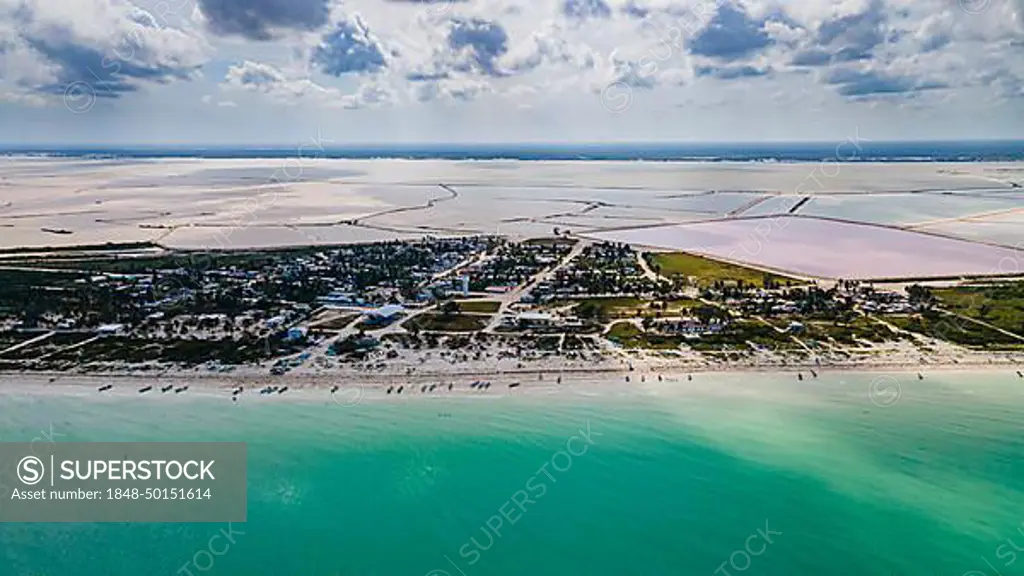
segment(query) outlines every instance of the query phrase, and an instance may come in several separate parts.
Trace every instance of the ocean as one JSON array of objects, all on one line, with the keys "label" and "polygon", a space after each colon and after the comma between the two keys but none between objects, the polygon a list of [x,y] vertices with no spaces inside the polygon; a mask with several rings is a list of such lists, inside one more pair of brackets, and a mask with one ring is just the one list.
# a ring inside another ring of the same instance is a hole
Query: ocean
[{"label": "ocean", "polygon": [[28,392],[9,384],[0,391],[0,440],[111,441],[248,441],[248,522],[238,524],[0,524],[0,574],[21,576],[254,575],[323,576],[348,575],[468,576],[485,575],[891,575],[1010,576],[1024,573],[1024,473],[1024,381],[1009,371],[929,373],[925,381],[904,377],[879,380],[878,375],[827,373],[800,382],[787,374],[698,375],[694,381],[580,386],[548,393],[520,389],[491,397],[366,397],[355,405],[332,402],[325,391],[271,398],[248,395],[233,405],[225,394],[99,396],[89,388],[76,395]]},{"label": "ocean", "polygon": [[744,162],[813,162],[841,160],[845,162],[1008,162],[1024,160],[1024,140],[983,141],[883,142],[857,138],[856,154],[844,136],[835,142],[789,143],[729,143],[711,144],[689,143],[496,144],[410,144],[333,146],[313,149],[308,141],[294,145],[248,146],[46,146],[0,145],[0,155],[36,155],[75,158],[109,159],[208,158],[232,159],[239,158],[293,158],[298,154],[308,158],[366,159],[381,158],[459,160],[519,160],[528,161],[551,160]]}]

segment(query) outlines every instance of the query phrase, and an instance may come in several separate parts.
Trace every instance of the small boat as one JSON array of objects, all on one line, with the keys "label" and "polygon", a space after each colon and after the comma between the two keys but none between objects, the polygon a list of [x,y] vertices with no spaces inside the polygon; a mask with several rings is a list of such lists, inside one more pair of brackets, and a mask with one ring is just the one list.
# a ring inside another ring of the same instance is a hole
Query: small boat
[{"label": "small boat", "polygon": [[104,392],[109,390],[113,388],[113,385],[107,384],[109,385],[103,385],[98,388],[98,392]]},{"label": "small boat", "polygon": [[687,378],[689,382],[693,380],[692,374],[688,374]]},{"label": "small boat", "polygon": [[399,386],[396,392],[397,394],[401,394],[404,388],[404,386]]},{"label": "small boat", "polygon": [[151,386],[147,386],[142,388],[139,390],[140,395],[142,393],[145,393],[150,391],[154,388]]},{"label": "small boat", "polygon": [[470,388],[473,389],[477,388],[479,382],[474,382],[470,384]]},{"label": "small boat", "polygon": [[817,378],[818,376],[818,374],[813,370],[809,371],[811,372],[813,378]]},{"label": "small boat", "polygon": [[175,394],[179,394],[187,390],[189,388],[186,386],[182,387],[180,387],[175,389],[174,392]]},{"label": "small boat", "polygon": [[799,381],[803,381],[803,377],[802,373],[798,373],[798,379]]},{"label": "small boat", "polygon": [[516,382],[517,383],[512,383],[507,386],[511,389],[512,389],[516,388],[520,386],[520,383]]},{"label": "small boat", "polygon": [[450,383],[448,386],[448,390],[450,391],[453,390],[453,384]]},{"label": "small boat", "polygon": [[432,392],[436,390],[437,384],[432,384],[434,385],[430,385],[429,390],[429,392]]},{"label": "small boat", "polygon": [[282,394],[286,392],[288,390],[288,386],[284,386],[278,390],[278,394]]},{"label": "small boat", "polygon": [[630,377],[627,375],[625,378],[625,380],[627,383],[630,382]]},{"label": "small boat", "polygon": [[563,383],[562,382],[562,378],[560,375],[557,379],[556,383],[559,384]]},{"label": "small boat", "polygon": [[421,388],[421,393],[425,393],[427,389],[427,385],[423,385]]},{"label": "small boat", "polygon": [[1024,378],[1024,373],[1021,372],[1023,371],[1018,370],[1017,373],[1018,377]]},{"label": "small boat", "polygon": [[646,382],[646,377],[645,375],[641,375],[641,382]]},{"label": "small boat", "polygon": [[924,378],[923,374],[922,373],[918,373],[917,375],[919,380],[923,380]]},{"label": "small boat", "polygon": [[[333,394],[335,393],[339,390],[339,386],[337,385],[333,385],[330,391],[332,395]],[[390,387],[389,389],[389,394],[390,392]]]},{"label": "small boat", "polygon": [[174,388],[173,385],[167,385],[169,386],[162,387],[161,390],[162,393],[166,393],[170,391]]},{"label": "small boat", "polygon": [[663,379],[661,375],[658,375],[658,381],[661,382],[663,381]]},{"label": "small boat", "polygon": [[389,386],[386,391],[387,392],[385,393],[390,395],[393,391],[394,386]]}]

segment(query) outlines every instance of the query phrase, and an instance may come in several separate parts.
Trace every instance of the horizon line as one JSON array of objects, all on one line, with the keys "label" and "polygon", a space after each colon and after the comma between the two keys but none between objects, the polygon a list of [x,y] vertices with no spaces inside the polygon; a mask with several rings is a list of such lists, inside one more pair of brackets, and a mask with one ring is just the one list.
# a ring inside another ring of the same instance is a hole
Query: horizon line
[{"label": "horizon line", "polygon": [[[634,147],[657,146],[704,147],[742,146],[749,147],[812,146],[834,145],[837,141],[845,142],[849,137],[838,140],[795,140],[789,141],[777,140],[755,141],[618,141],[608,142],[592,141],[570,142],[515,141],[505,142],[431,142],[349,143],[333,144],[323,147],[330,150],[427,148],[468,147],[490,148],[503,147],[542,147],[563,148],[586,147]],[[12,143],[0,143],[0,151],[69,150],[178,149],[189,150],[228,149],[272,150],[296,146],[294,142],[273,143],[167,143],[163,144],[149,143],[104,144],[60,143],[30,144]],[[1024,145],[1024,139],[985,139],[979,138],[941,139],[874,140],[859,138],[868,145],[914,145],[930,144],[959,145],[984,144]]]}]

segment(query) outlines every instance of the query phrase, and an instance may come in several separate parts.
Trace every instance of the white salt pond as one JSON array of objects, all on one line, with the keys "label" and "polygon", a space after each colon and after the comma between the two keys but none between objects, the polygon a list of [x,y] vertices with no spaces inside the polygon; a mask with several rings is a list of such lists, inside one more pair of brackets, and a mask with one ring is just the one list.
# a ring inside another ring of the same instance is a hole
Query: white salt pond
[{"label": "white salt pond", "polygon": [[[1012,246],[1024,239],[1012,216],[1024,206],[1024,196],[1011,185],[1021,172],[1015,163],[939,164],[841,164],[824,169],[818,164],[764,164],[748,163],[444,161],[426,160],[196,159],[98,160],[0,157],[0,249],[152,242],[171,248],[209,249],[368,242],[450,235],[499,234],[518,239],[550,235],[556,229],[581,234],[621,234],[615,230],[656,225],[699,225],[683,236],[685,246],[715,246],[729,254],[729,237],[745,238],[749,223],[734,224],[740,231],[700,223],[724,218],[786,213],[808,195],[815,196],[797,212],[863,222],[909,224],[966,239],[992,241]],[[998,259],[988,247],[887,233],[879,229],[804,223],[793,227],[812,226],[798,238],[772,233],[772,243],[806,255],[774,255],[774,248],[764,248],[765,263],[804,272],[855,272],[859,274],[923,272],[966,273],[993,266]],[[667,248],[678,247],[673,233],[662,231],[655,234]],[[852,254],[848,263],[810,262]],[[895,254],[888,258],[862,252],[887,249]],[[654,232],[628,232],[644,239]],[[917,264],[902,271],[906,260]],[[1006,219],[987,218],[1007,213]],[[911,252],[925,250],[920,258]]]}]

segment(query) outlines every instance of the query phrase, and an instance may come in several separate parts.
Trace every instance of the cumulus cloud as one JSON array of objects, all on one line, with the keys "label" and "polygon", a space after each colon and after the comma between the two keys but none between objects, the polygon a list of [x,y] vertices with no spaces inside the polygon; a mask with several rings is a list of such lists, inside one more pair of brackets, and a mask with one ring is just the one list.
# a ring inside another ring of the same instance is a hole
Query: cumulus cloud
[{"label": "cumulus cloud", "polygon": [[0,22],[6,22],[9,29],[5,32],[4,49],[0,51],[0,76],[26,91],[41,94],[62,94],[70,87],[104,98],[116,98],[123,94],[136,91],[146,84],[164,84],[174,80],[187,80],[195,77],[207,58],[208,46],[200,37],[187,31],[166,26],[153,15],[123,0],[86,0],[68,5],[38,0],[0,0]]},{"label": "cumulus cloud", "polygon": [[766,22],[753,19],[742,7],[725,3],[720,5],[714,16],[702,30],[689,43],[690,52],[695,55],[724,60],[734,60],[747,57],[770,45],[773,41],[764,28]]},{"label": "cumulus cloud", "polygon": [[596,68],[597,54],[586,44],[580,42],[572,43],[562,36],[563,32],[560,28],[553,26],[542,30],[535,31],[525,40],[516,44],[502,59],[502,67],[512,73],[523,73],[547,66],[566,66],[570,68],[583,70]]},{"label": "cumulus cloud", "polygon": [[748,78],[765,76],[771,73],[771,68],[760,68],[749,65],[738,65],[734,66],[697,66],[694,71],[696,77],[706,77],[715,78],[721,80],[733,80],[743,78]]},{"label": "cumulus cloud", "polygon": [[838,86],[838,91],[842,96],[859,97],[869,97],[887,95],[906,95],[924,91],[944,88],[948,87],[947,83],[910,76],[904,76],[869,70],[859,70],[848,68],[838,68],[829,71],[824,78],[825,83]]},{"label": "cumulus cloud", "polygon": [[508,51],[508,35],[502,26],[496,22],[477,18],[471,19],[454,19],[447,39],[449,47],[455,52],[458,60],[455,66],[459,71],[464,72],[475,70],[490,76],[500,76],[504,74],[497,68],[497,60]]},{"label": "cumulus cloud", "polygon": [[[353,108],[419,100],[465,102],[491,94],[517,94],[518,104],[531,97],[550,99],[556,88],[583,92],[600,83],[622,83],[633,89],[667,91],[679,89],[681,100],[726,90],[739,95],[748,80],[773,91],[816,90],[819,96],[834,92],[846,99],[905,98],[946,87],[984,89],[993,97],[1019,97],[1024,60],[1019,58],[1024,41],[1023,0],[995,0],[980,14],[968,14],[951,0],[810,0],[801,3],[772,0],[558,0],[546,3],[523,3],[518,0],[229,0],[198,0],[192,20],[171,27],[157,12],[142,11],[130,2],[156,0],[83,0],[58,7],[54,0],[0,0],[0,98],[12,100],[11,88],[29,103],[29,95],[51,98],[76,81],[97,85],[97,96],[112,98],[158,84],[197,78],[212,49],[192,27],[234,39],[214,42],[223,59],[237,62],[223,79],[223,88],[263,95],[273,101]],[[252,96],[231,99],[244,108]]]},{"label": "cumulus cloud", "polygon": [[568,18],[576,20],[599,19],[606,19],[612,17],[612,11],[608,4],[603,0],[564,0],[562,4],[562,13]]},{"label": "cumulus cloud", "polygon": [[468,78],[452,78],[422,83],[416,86],[415,95],[420,102],[441,101],[461,101],[465,102],[472,101],[484,94],[492,92],[492,87],[488,83]]},{"label": "cumulus cloud", "polygon": [[319,45],[315,47],[310,61],[324,73],[333,76],[339,76],[352,73],[372,73],[387,67],[387,58],[379,40],[371,34],[368,27],[358,14],[350,21],[337,22],[333,30],[323,36]]},{"label": "cumulus cloud", "polygon": [[811,45],[793,56],[792,64],[798,66],[822,66],[832,63],[837,63],[869,60],[873,57],[875,49],[887,41],[888,30],[886,25],[888,18],[883,2],[879,0],[874,0],[861,11],[825,20],[818,26]]},{"label": "cumulus cloud", "polygon": [[361,85],[354,94],[345,94],[339,89],[320,85],[300,73],[290,73],[270,64],[251,61],[244,61],[229,67],[222,84],[224,90],[256,93],[264,95],[273,102],[285,105],[296,105],[304,102],[319,106],[351,109],[386,104],[393,100],[394,92],[386,86],[372,82]]},{"label": "cumulus cloud", "polygon": [[327,24],[330,12],[330,0],[198,0],[198,6],[210,30],[218,35],[237,36],[256,41],[268,41],[279,37],[283,33],[289,31],[310,31],[319,29]]}]

